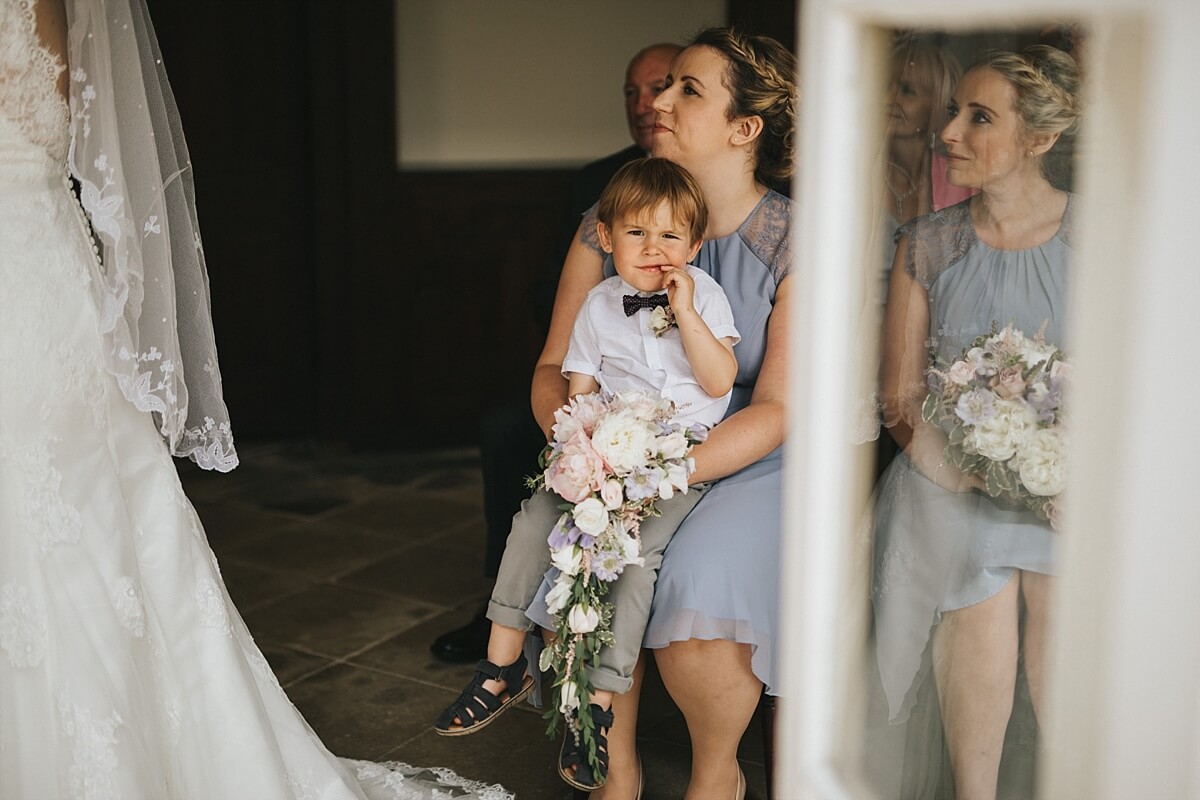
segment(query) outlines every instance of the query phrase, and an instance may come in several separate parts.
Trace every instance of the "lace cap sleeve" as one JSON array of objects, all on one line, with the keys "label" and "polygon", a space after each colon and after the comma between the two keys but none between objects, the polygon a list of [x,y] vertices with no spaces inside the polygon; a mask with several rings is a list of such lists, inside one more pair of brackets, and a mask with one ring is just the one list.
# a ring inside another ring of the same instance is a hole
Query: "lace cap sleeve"
[{"label": "lace cap sleeve", "polygon": [[971,221],[968,200],[934,213],[920,217],[902,225],[894,234],[897,244],[904,237],[907,241],[904,265],[905,271],[927,289],[941,273],[961,259],[975,240],[974,231]]},{"label": "lace cap sleeve", "polygon": [[603,258],[606,254],[601,247],[597,231],[597,224],[598,220],[597,211],[597,205],[593,205],[581,216],[581,229],[580,234],[582,243]]},{"label": "lace cap sleeve", "polygon": [[791,236],[791,201],[786,197],[771,190],[740,229],[740,235],[753,254],[766,265],[771,272],[777,286],[788,274],[792,265]]}]

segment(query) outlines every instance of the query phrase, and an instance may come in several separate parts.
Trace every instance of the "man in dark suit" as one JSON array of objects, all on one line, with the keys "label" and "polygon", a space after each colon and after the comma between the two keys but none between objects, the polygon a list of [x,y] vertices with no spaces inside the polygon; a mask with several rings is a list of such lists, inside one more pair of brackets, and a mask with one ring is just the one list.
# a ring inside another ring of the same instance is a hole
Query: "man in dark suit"
[{"label": "man in dark suit", "polygon": [[[537,457],[545,443],[545,436],[533,419],[528,397],[516,398],[491,409],[481,422],[481,463],[484,487],[484,513],[487,530],[485,575],[495,578],[513,517],[529,494],[524,478],[537,471]],[[582,167],[573,180],[570,195],[571,227],[564,237],[564,254],[576,232],[579,217],[598,200],[600,193],[617,170],[628,161],[648,155],[652,139],[655,115],[652,103],[664,87],[671,60],[682,48],[676,44],[662,43],[647,46],[632,57],[626,69],[624,87],[625,113],[633,145]],[[468,624],[439,636],[431,645],[433,656],[450,663],[471,663],[485,658],[489,628],[485,604]],[[540,286],[534,308],[544,332],[548,328],[558,271]]]},{"label": "man in dark suit", "polygon": [[572,185],[571,208],[576,218],[593,205],[608,182],[618,169],[629,161],[648,155],[651,148],[655,115],[652,103],[663,90],[671,59],[682,49],[677,44],[659,43],[647,47],[637,53],[628,64],[623,88],[626,118],[633,145],[582,167]]}]

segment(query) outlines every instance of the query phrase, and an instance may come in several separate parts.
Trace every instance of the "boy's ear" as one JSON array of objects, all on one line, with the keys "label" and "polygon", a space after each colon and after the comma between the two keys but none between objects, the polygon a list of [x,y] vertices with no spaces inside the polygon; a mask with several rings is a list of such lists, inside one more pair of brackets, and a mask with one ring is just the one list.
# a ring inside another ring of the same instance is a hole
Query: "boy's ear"
[{"label": "boy's ear", "polygon": [[597,233],[601,247],[605,253],[611,254],[613,250],[611,231],[605,223],[601,222],[597,222]]},{"label": "boy's ear", "polygon": [[693,261],[702,245],[703,241],[702,239],[697,239],[693,244],[686,261],[690,264]]}]

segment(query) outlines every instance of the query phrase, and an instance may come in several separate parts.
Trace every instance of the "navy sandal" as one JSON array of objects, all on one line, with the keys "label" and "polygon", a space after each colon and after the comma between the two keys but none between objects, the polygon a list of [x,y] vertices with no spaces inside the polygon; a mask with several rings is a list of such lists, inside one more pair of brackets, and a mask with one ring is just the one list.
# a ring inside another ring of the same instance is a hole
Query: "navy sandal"
[{"label": "navy sandal", "polygon": [[[439,715],[434,725],[437,734],[445,736],[459,736],[474,733],[485,727],[508,708],[523,699],[534,687],[534,678],[527,674],[527,660],[523,652],[512,664],[500,667],[485,659],[478,662],[473,678],[457,699]],[[504,681],[507,687],[499,697],[482,687],[485,680]],[[513,686],[519,687],[513,692]]]},{"label": "navy sandal", "polygon": [[[582,737],[577,741],[575,736],[568,727],[560,751],[558,770],[560,776],[569,786],[588,793],[600,788],[606,783],[608,767],[607,734],[613,723],[613,714],[611,710],[604,710],[595,704],[590,704],[591,717],[595,725],[594,737],[596,742],[598,767],[594,773],[592,765],[588,762],[586,748],[582,741]],[[569,771],[574,767],[574,773]]]}]

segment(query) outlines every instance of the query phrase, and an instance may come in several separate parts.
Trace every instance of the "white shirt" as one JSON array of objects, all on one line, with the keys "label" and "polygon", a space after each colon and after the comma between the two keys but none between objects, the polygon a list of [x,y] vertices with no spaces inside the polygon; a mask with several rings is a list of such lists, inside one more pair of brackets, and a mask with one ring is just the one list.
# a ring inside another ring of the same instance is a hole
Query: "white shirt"
[{"label": "white shirt", "polygon": [[[617,275],[603,281],[589,292],[575,322],[562,372],[586,374],[596,379],[603,390],[613,392],[631,389],[652,390],[673,401],[677,407],[676,420],[686,426],[698,424],[711,427],[722,419],[729,405],[731,392],[719,397],[710,397],[698,383],[685,352],[678,328],[673,327],[658,338],[649,328],[651,309],[640,309],[629,317],[624,313],[622,296],[639,293]],[[740,339],[729,303],[721,287],[705,272],[689,265],[686,269],[695,282],[694,306],[717,340],[728,337],[736,344]]]}]

